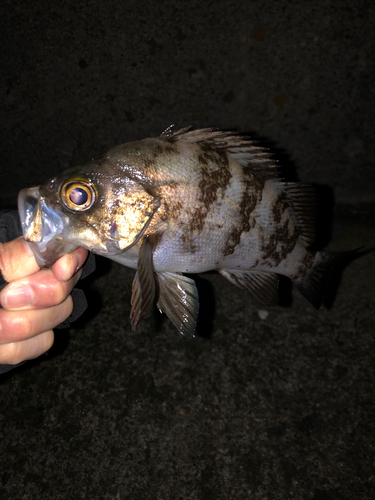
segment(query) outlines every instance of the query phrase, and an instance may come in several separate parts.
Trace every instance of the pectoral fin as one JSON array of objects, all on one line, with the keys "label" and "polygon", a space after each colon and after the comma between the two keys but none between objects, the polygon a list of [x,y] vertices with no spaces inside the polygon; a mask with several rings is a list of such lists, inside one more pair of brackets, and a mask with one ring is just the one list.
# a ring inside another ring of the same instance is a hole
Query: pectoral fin
[{"label": "pectoral fin", "polygon": [[132,284],[132,292],[131,303],[132,307],[130,316],[131,320],[132,329],[135,330],[137,324],[141,318],[147,311],[153,302],[155,297],[155,277],[152,260],[153,248],[154,246],[152,237],[145,237],[140,248],[139,255],[138,268]]},{"label": "pectoral fin", "polygon": [[277,274],[264,272],[236,270],[219,270],[218,272],[235,285],[247,291],[264,304],[267,305],[275,305],[278,301],[278,283],[279,279]]},{"label": "pectoral fin", "polygon": [[156,281],[158,286],[158,298],[157,307],[166,314],[174,324],[180,333],[188,337],[194,337],[199,307],[198,294],[195,283],[192,279],[186,277],[180,274],[167,272],[161,273],[155,273],[153,266],[153,251],[159,239],[159,235],[151,235],[144,237],[139,253],[138,268],[132,284],[132,293],[131,302],[132,306],[130,315],[132,328],[134,331],[139,321],[149,308],[153,302],[155,298],[157,286]]},{"label": "pectoral fin", "polygon": [[166,314],[176,327],[180,333],[187,337],[194,337],[199,307],[198,292],[194,281],[180,274],[167,272],[157,273],[159,289],[159,295],[157,307]]}]

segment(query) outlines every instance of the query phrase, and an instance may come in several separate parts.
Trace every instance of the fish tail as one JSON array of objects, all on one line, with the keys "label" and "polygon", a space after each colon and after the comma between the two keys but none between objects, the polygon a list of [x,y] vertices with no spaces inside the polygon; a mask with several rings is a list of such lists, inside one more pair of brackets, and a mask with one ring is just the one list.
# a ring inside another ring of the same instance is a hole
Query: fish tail
[{"label": "fish tail", "polygon": [[309,273],[307,273],[305,277],[301,279],[292,280],[293,283],[303,296],[311,303],[314,308],[319,309],[323,301],[325,291],[329,278],[330,273],[335,266],[340,262],[358,252],[362,247],[349,251],[340,252],[322,251],[316,252],[314,262]]}]

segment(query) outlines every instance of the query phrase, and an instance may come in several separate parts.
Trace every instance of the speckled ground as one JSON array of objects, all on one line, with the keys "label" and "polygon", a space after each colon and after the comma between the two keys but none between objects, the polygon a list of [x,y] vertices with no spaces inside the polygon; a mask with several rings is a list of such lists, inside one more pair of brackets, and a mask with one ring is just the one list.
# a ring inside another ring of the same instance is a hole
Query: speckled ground
[{"label": "speckled ground", "polygon": [[[333,231],[326,227],[320,242],[335,250],[367,246],[366,252],[334,276],[325,307],[317,312],[294,290],[283,282],[282,305],[266,309],[214,272],[197,278],[201,301],[199,335],[194,341],[179,337],[170,323],[155,312],[143,319],[135,333],[129,329],[130,293],[134,271],[98,258],[98,272],[85,282],[91,310],[70,331],[60,332],[50,354],[0,378],[0,500],[132,499],[183,500],[259,499],[368,500],[375,498],[375,294],[375,205],[347,205],[375,201],[374,81],[375,69],[375,6],[363,0],[196,1],[102,0],[33,2],[22,0],[0,1],[0,140],[1,162],[0,207],[14,207],[19,189],[40,183],[61,170],[80,163],[120,143],[157,134],[171,124],[231,128],[258,137],[275,152],[289,180],[318,183],[323,195],[345,205],[335,211]],[[322,210],[321,223],[331,219],[330,202]]]},{"label": "speckled ground", "polygon": [[282,306],[266,309],[215,273],[197,276],[201,299],[200,333],[195,340],[180,338],[169,321],[150,313],[133,333],[129,327],[130,293],[133,271],[106,260],[99,260],[97,275],[85,284],[91,307],[86,316],[69,331],[59,333],[55,346],[48,355],[2,377],[0,382],[1,476],[0,496],[2,500],[35,499],[173,499],[190,500],[213,499],[292,499],[335,500],[375,498],[375,312],[375,229],[375,206],[356,205],[336,208],[330,249],[348,249],[367,244],[366,253],[350,262],[341,272],[334,275],[328,298],[329,307],[315,312],[298,292],[285,286]]}]

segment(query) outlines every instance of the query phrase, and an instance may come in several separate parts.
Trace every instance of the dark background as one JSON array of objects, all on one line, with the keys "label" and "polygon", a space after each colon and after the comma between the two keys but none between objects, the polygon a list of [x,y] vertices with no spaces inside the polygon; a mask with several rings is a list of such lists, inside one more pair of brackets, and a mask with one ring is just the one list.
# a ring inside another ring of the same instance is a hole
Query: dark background
[{"label": "dark background", "polygon": [[61,170],[84,161],[122,142],[160,134],[169,124],[218,127],[252,134],[275,153],[287,177],[317,184],[321,200],[320,241],[336,251],[366,245],[365,253],[338,269],[327,292],[326,304],[318,313],[298,294],[283,283],[281,305],[267,309],[214,273],[196,277],[201,300],[198,336],[193,342],[179,337],[170,322],[150,313],[133,333],[128,320],[133,271],[98,258],[98,272],[84,284],[90,306],[85,316],[69,331],[59,332],[51,353],[1,377],[0,386],[0,496],[4,499],[238,499],[301,499],[328,500],[375,499],[374,289],[375,285],[375,166],[374,133],[375,87],[374,52],[375,9],[373,2],[341,0],[293,1],[97,1],[34,2],[1,0],[0,7],[0,138],[1,164],[0,207],[14,207],[19,189],[40,183]]},{"label": "dark background", "polygon": [[2,174],[0,197],[3,205],[13,204],[19,188],[42,182],[63,168],[85,161],[119,143],[160,134],[170,124],[231,128],[260,136],[292,162],[299,180],[332,186],[337,202],[373,201],[375,181],[374,116],[375,102],[374,77],[374,43],[375,11],[371,2],[340,0],[307,2],[303,1],[250,1],[156,2],[140,0],[34,2],[2,0],[1,5],[0,34],[1,86],[0,90]]}]

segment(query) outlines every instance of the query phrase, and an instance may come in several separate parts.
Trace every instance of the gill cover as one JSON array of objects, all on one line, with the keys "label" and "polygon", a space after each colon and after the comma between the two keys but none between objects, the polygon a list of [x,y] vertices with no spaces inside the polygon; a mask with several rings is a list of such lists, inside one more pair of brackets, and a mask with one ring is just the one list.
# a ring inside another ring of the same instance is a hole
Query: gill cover
[{"label": "gill cover", "polygon": [[107,193],[104,201],[102,227],[108,240],[107,247],[108,251],[112,253],[119,253],[127,250],[137,243],[144,234],[149,225],[154,214],[161,204],[161,198],[153,195],[137,182],[127,179],[126,183],[120,188]]},{"label": "gill cover", "polygon": [[160,205],[160,198],[154,196],[139,183],[128,178],[122,179],[120,183],[116,183],[113,178],[108,183],[101,179],[97,187],[84,173],[75,173],[67,178],[61,185],[59,192],[60,203],[70,212],[76,214],[79,219],[86,220],[87,225],[91,229],[82,228],[81,235],[87,235],[91,240],[91,244],[86,247],[97,253],[109,253],[113,255],[123,252],[135,245],[144,234],[155,212]]}]

